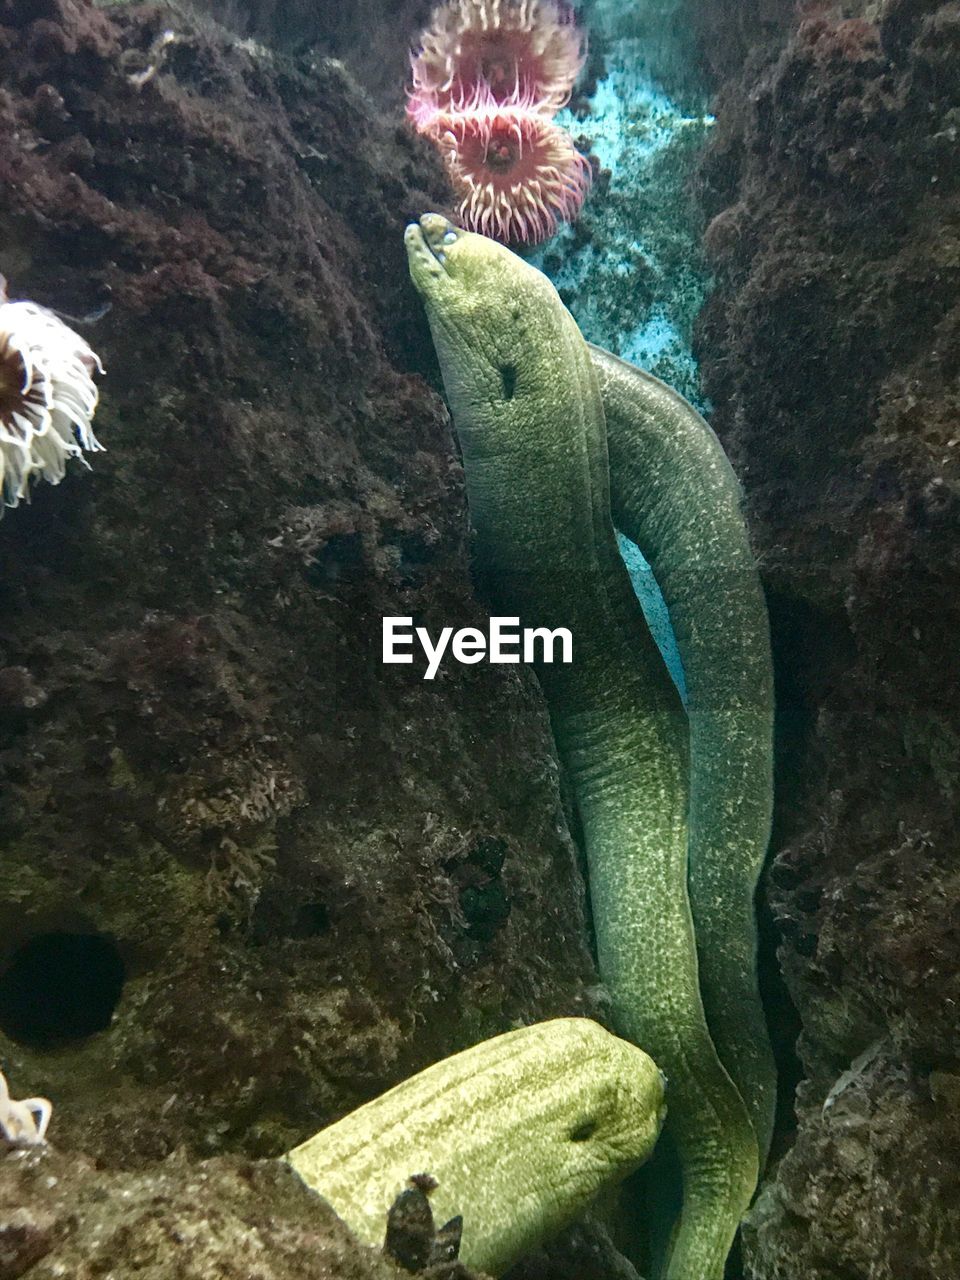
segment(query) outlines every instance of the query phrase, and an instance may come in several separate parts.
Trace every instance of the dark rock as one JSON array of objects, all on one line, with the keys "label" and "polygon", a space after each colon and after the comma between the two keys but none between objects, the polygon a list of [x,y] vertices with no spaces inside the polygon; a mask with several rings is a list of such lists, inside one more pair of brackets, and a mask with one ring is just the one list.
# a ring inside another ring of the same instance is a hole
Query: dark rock
[{"label": "dark rock", "polygon": [[641,1280],[635,1268],[617,1249],[606,1226],[593,1215],[587,1215],[582,1221],[569,1228],[556,1239],[549,1242],[520,1262],[508,1272],[506,1280]]},{"label": "dark rock", "polygon": [[[447,199],[438,161],[403,125],[401,108],[379,120],[344,66],[313,54],[292,58],[247,45],[174,9],[137,5],[99,10],[80,0],[0,1],[0,267],[17,295],[81,316],[112,308],[84,331],[107,365],[96,429],[108,451],[0,524],[0,991],[0,1055],[15,1094],[47,1094],[55,1105],[52,1139],[114,1166],[141,1167],[183,1146],[194,1154],[276,1155],[417,1069],[520,1021],[593,1010],[581,883],[562,811],[546,718],[533,680],[508,667],[446,667],[428,684],[416,668],[381,665],[381,616],[406,614],[432,626],[480,621],[470,584],[462,481],[422,312],[406,274],[404,222]],[[33,1017],[24,973],[42,957],[48,990],[68,990],[63,955],[96,954],[104,964],[70,971],[70,1001],[109,1023]]]},{"label": "dark rock", "polygon": [[778,674],[778,797],[773,864],[765,884],[780,933],[782,966],[803,1027],[800,1049],[806,1079],[797,1097],[798,1136],[755,1208],[746,1248],[746,1273],[757,1280],[886,1280],[960,1275],[960,1230],[954,1217],[960,1148],[947,1085],[959,1062],[960,936],[956,783],[960,738],[955,656],[960,617],[960,180],[954,135],[960,109],[960,6],[896,1],[885,6],[875,22],[823,12],[805,18],[779,57],[723,87],[714,139],[701,172],[701,190],[717,287],[699,322],[699,355],[716,426],[745,484],[749,517],[770,597]]},{"label": "dark rock", "polygon": [[206,14],[246,37],[252,37],[282,51],[312,50],[344,60],[379,98],[401,104],[409,67],[409,50],[427,24],[438,0],[353,0],[345,4],[318,3],[314,0],[185,0],[195,11]]},{"label": "dark rock", "polygon": [[[88,1280],[107,1275],[120,1280],[246,1280],[400,1280],[405,1274],[375,1250],[359,1245],[329,1206],[283,1164],[224,1157],[194,1164],[181,1154],[133,1174],[102,1171],[82,1157],[42,1148],[0,1155],[0,1280],[51,1280],[68,1275],[74,1280]],[[464,1280],[483,1279],[461,1268]]]},{"label": "dark rock", "polygon": [[411,1179],[411,1184],[397,1196],[388,1213],[384,1246],[384,1252],[406,1271],[419,1272],[425,1268],[431,1258],[436,1232],[433,1216],[428,1197],[429,1193],[436,1185],[435,1180],[422,1174],[420,1178]]},{"label": "dark rock", "polygon": [[761,58],[772,51],[778,51],[795,23],[798,7],[794,0],[679,0],[677,22],[687,24],[691,32],[701,68],[707,83],[720,86],[732,78],[737,79],[749,58]]},{"label": "dark rock", "polygon": [[890,1044],[876,1043],[851,1065],[820,1104],[806,1110],[800,1137],[753,1208],[745,1237],[752,1275],[788,1280],[798,1275],[876,1277],[880,1280],[924,1280],[955,1275],[960,1223],[960,1174],[955,1156],[960,1136],[958,1076],[936,1074],[926,1078],[913,1074]]}]

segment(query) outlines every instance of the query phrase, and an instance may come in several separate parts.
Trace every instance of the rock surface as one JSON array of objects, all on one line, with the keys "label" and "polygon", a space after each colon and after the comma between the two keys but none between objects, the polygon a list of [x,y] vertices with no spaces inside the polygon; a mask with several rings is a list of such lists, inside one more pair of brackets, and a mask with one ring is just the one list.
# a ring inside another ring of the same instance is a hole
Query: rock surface
[{"label": "rock surface", "polygon": [[[114,1275],[384,1277],[394,1274],[263,1156],[272,1156],[424,1064],[514,1023],[561,1013],[596,1013],[582,893],[538,693],[510,668],[446,667],[434,683],[380,662],[380,616],[395,613],[431,626],[476,624],[461,478],[424,323],[407,279],[400,236],[406,219],[448,200],[437,159],[390,115],[378,122],[368,97],[396,83],[358,5],[318,33],[313,6],[235,5],[234,30],[295,52],[319,38],[321,50],[284,57],[195,21],[186,5],[95,7],[83,0],[0,0],[0,266],[13,292],[97,323],[78,325],[108,365],[97,429],[109,451],[0,523],[0,1062],[15,1093],[53,1096],[55,1150],[0,1157],[0,1278],[84,1275],[87,1258]],[[753,1280],[935,1280],[960,1274],[960,882],[955,814],[960,735],[954,672],[960,605],[960,4],[916,0],[825,8],[798,25],[788,2],[697,1],[701,48],[720,89],[715,133],[699,179],[716,290],[699,323],[699,354],[714,421],[740,472],[772,607],[779,694],[777,826],[766,890],[785,978],[802,1024],[796,1118],[790,1119],[794,1018],[781,996],[770,1005],[784,1053],[785,1111],[778,1152],[745,1234],[745,1274]],[[522,1266],[523,1280],[629,1275],[601,1228],[586,1226]],[[397,0],[382,14],[391,47],[422,21],[429,5]],[[362,90],[328,51],[368,77]]]},{"label": "rock surface", "polygon": [[418,668],[381,665],[381,615],[414,616],[433,630],[481,621],[470,587],[462,481],[423,318],[407,278],[401,231],[407,219],[446,201],[442,175],[431,152],[393,119],[380,123],[343,66],[311,54],[294,62],[196,27],[180,10],[126,5],[104,11],[76,0],[0,0],[0,266],[13,292],[79,317],[111,305],[103,320],[80,326],[107,365],[96,429],[109,451],[2,520],[0,538],[0,1057],[15,1095],[45,1094],[56,1102],[53,1141],[113,1166],[142,1167],[171,1153],[275,1155],[421,1066],[522,1020],[594,1011],[581,879],[563,814],[547,724],[533,681],[509,667],[446,667],[428,684]]},{"label": "rock surface", "polygon": [[360,75],[366,87],[383,100],[395,105],[403,103],[403,90],[409,67],[409,50],[427,25],[438,0],[353,0],[344,4],[319,3],[311,0],[179,0],[183,6],[212,17],[242,35],[283,50],[314,49],[343,60]]},{"label": "rock surface", "polygon": [[800,1049],[805,1078],[796,1101],[799,1132],[754,1211],[746,1242],[747,1274],[757,1280],[933,1280],[960,1273],[958,1066],[960,1062],[960,929],[956,809],[960,724],[956,687],[956,638],[960,625],[960,220],[960,5],[929,0],[891,0],[874,21],[823,14],[805,19],[777,60],[725,87],[701,181],[717,287],[700,321],[699,356],[717,427],[745,484],[750,518],[771,601],[778,676],[778,814],[767,888],[781,936],[780,959],[803,1026]]},{"label": "rock surface", "polygon": [[[81,1156],[37,1149],[0,1156],[0,1280],[61,1280],[91,1280],[108,1275],[115,1280],[301,1280],[398,1280],[410,1276],[376,1251],[359,1245],[325,1202],[281,1164],[222,1157],[195,1164],[176,1156],[158,1166],[132,1174],[104,1172]],[[421,1273],[423,1280],[446,1280],[436,1268]],[[479,1275],[460,1269],[457,1280],[484,1280]]]}]

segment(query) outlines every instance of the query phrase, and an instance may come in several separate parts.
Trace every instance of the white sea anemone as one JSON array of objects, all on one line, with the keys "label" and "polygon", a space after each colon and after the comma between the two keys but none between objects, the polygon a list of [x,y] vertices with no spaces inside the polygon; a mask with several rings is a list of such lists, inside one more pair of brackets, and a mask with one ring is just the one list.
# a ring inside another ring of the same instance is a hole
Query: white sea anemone
[{"label": "white sea anemone", "polygon": [[10,1097],[7,1081],[0,1071],[0,1137],[8,1144],[14,1146],[34,1146],[44,1144],[46,1131],[52,1114],[52,1105],[47,1099],[38,1097],[16,1100]]},{"label": "white sea anemone", "polygon": [[90,426],[99,400],[92,374],[104,372],[99,359],[83,338],[66,325],[52,312],[29,301],[8,302],[4,280],[0,275],[0,489],[4,506],[15,507],[28,495],[32,476],[38,475],[55,485],[63,479],[68,458],[83,458],[83,453],[102,450]]}]

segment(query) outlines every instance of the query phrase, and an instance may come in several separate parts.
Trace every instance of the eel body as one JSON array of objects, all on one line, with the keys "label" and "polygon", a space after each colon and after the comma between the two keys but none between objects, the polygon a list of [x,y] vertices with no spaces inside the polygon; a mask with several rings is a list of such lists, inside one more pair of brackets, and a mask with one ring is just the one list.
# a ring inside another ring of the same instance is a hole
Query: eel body
[{"label": "eel body", "polygon": [[668,1079],[668,1123],[683,1169],[683,1204],[666,1267],[667,1280],[720,1280],[734,1233],[757,1185],[758,1145],[745,1105],[719,1058],[709,1033],[699,991],[696,948],[687,887],[687,724],[679,696],[645,623],[619,553],[611,518],[606,434],[598,381],[585,342],[549,280],[505,248],[430,213],[406,231],[411,278],[424,300],[463,457],[478,565],[497,613],[519,616],[524,627],[569,628],[573,636],[573,663],[537,666],[560,755],[570,777],[584,833],[600,973],[611,994],[618,1032],[653,1056]]},{"label": "eel body", "polygon": [[770,1144],[776,1100],[776,1074],[757,984],[755,890],[769,841],[773,790],[773,676],[766,605],[741,510],[739,483],[713,430],[686,400],[661,381],[601,349],[590,346],[605,413],[609,455],[612,513],[615,526],[638,546],[651,567],[668,608],[686,683],[690,743],[689,890],[699,959],[700,987],[709,1027],[720,1058],[748,1106],[764,1160]]},{"label": "eel body", "polygon": [[412,1176],[428,1173],[437,1184],[429,1199],[439,1221],[463,1216],[460,1258],[469,1266],[496,1275],[574,1218],[600,1192],[639,1166],[653,1150],[663,1117],[663,1079],[648,1055],[587,1019],[563,1018],[508,1032],[442,1061],[413,1076],[300,1145],[285,1157],[305,1182],[323,1196],[363,1242],[382,1245],[389,1208]]}]

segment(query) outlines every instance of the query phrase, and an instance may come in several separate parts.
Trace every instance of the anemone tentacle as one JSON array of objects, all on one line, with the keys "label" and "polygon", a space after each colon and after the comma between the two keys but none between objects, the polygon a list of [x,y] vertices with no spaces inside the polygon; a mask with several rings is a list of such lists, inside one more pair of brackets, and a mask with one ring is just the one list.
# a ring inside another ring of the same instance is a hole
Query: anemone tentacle
[{"label": "anemone tentacle", "polygon": [[29,493],[30,482],[36,475],[55,485],[65,476],[67,460],[103,449],[92,430],[92,420],[98,404],[98,393],[92,374],[103,373],[102,363],[87,343],[52,312],[29,301],[7,301],[5,283],[0,276],[0,495],[5,506],[16,507]]}]

